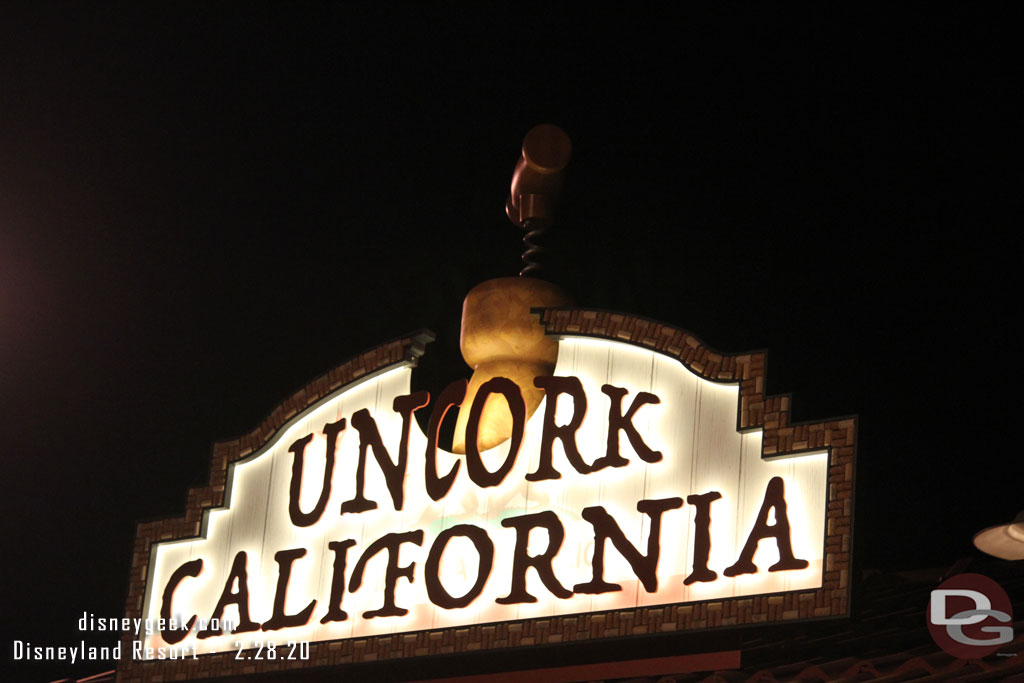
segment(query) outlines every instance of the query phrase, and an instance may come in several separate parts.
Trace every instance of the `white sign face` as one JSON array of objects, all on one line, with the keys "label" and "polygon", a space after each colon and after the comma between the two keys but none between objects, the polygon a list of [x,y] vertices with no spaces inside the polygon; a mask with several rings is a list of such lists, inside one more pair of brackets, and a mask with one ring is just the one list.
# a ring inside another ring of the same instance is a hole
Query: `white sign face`
[{"label": "white sign face", "polygon": [[[230,466],[224,508],[208,511],[203,538],[153,545],[143,614],[157,629],[144,637],[144,656],[164,657],[171,648],[200,654],[250,648],[254,643],[318,641],[818,588],[822,585],[826,509],[827,451],[774,460],[761,458],[762,431],[738,432],[739,386],[700,379],[676,359],[624,343],[580,337],[562,338],[553,383],[540,407],[526,420],[518,450],[511,454],[509,441],[476,457],[433,450],[411,413],[425,402],[409,395],[411,367],[398,367],[338,391],[292,420],[259,452]],[[429,414],[444,395],[421,408]]]}]

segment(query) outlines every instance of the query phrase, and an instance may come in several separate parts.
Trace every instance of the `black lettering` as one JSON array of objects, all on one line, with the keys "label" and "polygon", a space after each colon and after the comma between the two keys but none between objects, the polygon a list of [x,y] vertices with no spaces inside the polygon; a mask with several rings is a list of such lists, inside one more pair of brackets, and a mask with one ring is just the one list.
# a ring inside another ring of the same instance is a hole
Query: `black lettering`
[{"label": "black lettering", "polygon": [[334,552],[335,556],[328,612],[321,620],[321,624],[347,620],[348,615],[341,607],[345,586],[345,571],[347,552],[349,548],[355,545],[355,540],[348,539],[343,541],[332,541],[328,543],[328,548]]},{"label": "black lettering", "polygon": [[173,617],[172,606],[173,595],[177,587],[185,577],[198,577],[203,569],[203,562],[200,558],[183,564],[172,573],[164,590],[160,614],[161,619],[164,626],[161,630],[161,637],[168,645],[173,645],[185,639],[197,620],[194,614],[181,629],[173,629],[169,627]]},{"label": "black lettering", "polygon": [[432,500],[437,501],[444,497],[448,492],[453,484],[460,466],[460,462],[456,461],[448,473],[443,477],[439,477],[437,472],[436,459],[439,431],[449,408],[461,406],[466,394],[468,382],[464,378],[450,383],[441,393],[431,415],[428,427],[428,441],[425,457],[425,488]]},{"label": "black lettering", "polygon": [[606,384],[600,389],[610,398],[606,455],[592,463],[592,472],[608,467],[622,467],[629,463],[620,453],[619,432],[624,432],[637,455],[646,462],[654,463],[662,460],[662,454],[649,448],[644,442],[632,421],[636,413],[643,405],[660,403],[660,399],[654,394],[647,392],[638,392],[627,412],[623,416],[621,402],[627,393],[626,389]]},{"label": "black lettering", "polygon": [[[534,378],[534,385],[545,390],[547,399],[545,409],[538,467],[536,472],[530,473],[524,477],[529,481],[537,481],[561,478],[561,474],[554,468],[552,451],[555,439],[561,439],[567,460],[576,471],[582,474],[590,473],[594,468],[583,461],[576,442],[576,433],[583,421],[587,410],[587,400],[581,381],[575,377],[541,377]],[[561,426],[555,424],[557,401],[560,394],[567,394],[573,400],[573,415],[569,422]]]},{"label": "black lettering", "polygon": [[574,586],[573,592],[585,594],[598,594],[622,590],[621,585],[604,581],[603,577],[605,541],[610,539],[614,546],[627,561],[647,592],[656,592],[658,588],[657,568],[660,552],[660,530],[662,514],[667,510],[681,508],[684,502],[679,497],[664,499],[650,500],[642,500],[637,503],[637,510],[651,516],[651,523],[647,543],[647,552],[644,556],[627,539],[613,517],[603,507],[597,506],[585,508],[582,513],[583,518],[593,525],[595,538],[593,558],[592,562],[593,574],[591,581]]},{"label": "black lettering", "polygon": [[[473,525],[464,524],[455,526],[440,533],[431,547],[424,569],[424,575],[428,596],[432,603],[444,609],[452,609],[465,607],[478,597],[484,588],[493,564],[494,546],[484,529]],[[468,538],[475,546],[478,556],[477,578],[474,584],[466,594],[458,598],[452,597],[441,583],[439,576],[439,567],[442,556],[449,540],[456,535]]]},{"label": "black lettering", "polygon": [[690,585],[696,582],[707,582],[714,581],[717,577],[717,573],[706,566],[709,560],[711,543],[710,532],[710,508],[712,502],[722,497],[720,493],[713,491],[705,494],[687,496],[687,502],[696,508],[694,523],[694,555],[692,572],[684,581],[684,585]]},{"label": "black lettering", "polygon": [[327,505],[331,489],[331,482],[335,460],[335,454],[338,435],[346,428],[346,421],[342,419],[337,422],[326,424],[323,432],[327,438],[326,445],[326,457],[322,489],[318,500],[311,513],[303,513],[299,507],[304,461],[304,450],[312,438],[311,434],[295,441],[289,449],[293,454],[293,460],[289,494],[289,516],[294,526],[305,527],[313,525],[320,519]]},{"label": "black lettering", "polygon": [[[407,444],[400,448],[398,463],[392,462],[384,445],[375,421],[367,409],[361,409],[352,415],[352,425],[359,432],[360,438],[359,452],[356,476],[356,493],[354,498],[341,504],[341,513],[359,513],[378,508],[377,502],[364,498],[365,469],[367,452],[370,448],[383,474],[396,511],[402,509],[404,496],[404,478],[407,462]],[[407,424],[403,436],[408,437]]]},{"label": "black lettering", "polygon": [[384,604],[380,609],[364,612],[363,617],[367,619],[386,616],[402,616],[408,613],[407,609],[395,605],[395,589],[398,578],[403,577],[413,583],[415,562],[403,567],[398,566],[400,545],[404,543],[413,543],[418,546],[422,544],[423,536],[422,529],[410,532],[387,534],[370,545],[360,558],[354,568],[349,587],[350,592],[356,591],[361,584],[366,564],[372,557],[382,550],[387,550],[388,558],[385,579]]},{"label": "black lettering", "polygon": [[[481,488],[498,486],[502,482],[514,465],[523,437],[526,418],[526,407],[520,388],[512,381],[503,377],[495,377],[481,386],[472,406],[466,429],[465,443],[467,468],[470,479]],[[509,407],[512,419],[512,432],[509,449],[505,462],[493,473],[488,471],[483,464],[478,445],[478,434],[480,418],[487,399],[493,393],[498,393],[504,396]]]},{"label": "black lettering", "polygon": [[263,623],[262,630],[267,631],[305,625],[309,621],[317,601],[313,599],[303,610],[296,614],[290,615],[285,614],[285,606],[287,590],[294,561],[306,555],[307,550],[303,548],[278,551],[275,555],[275,560],[279,566],[279,573],[271,619]]},{"label": "black lettering", "polygon": [[[221,625],[224,609],[229,605],[236,605],[239,613],[239,623],[232,633],[241,633],[259,630],[260,625],[249,618],[249,591],[247,583],[246,555],[245,551],[239,551],[236,555],[231,569],[220,598],[210,619],[208,627],[196,635],[200,640],[224,634]],[[233,589],[236,581],[238,585],[237,591]]]},{"label": "black lettering", "polygon": [[[563,587],[555,577],[551,563],[558,552],[564,539],[564,529],[555,513],[551,511],[506,518],[501,523],[503,527],[515,528],[517,536],[513,559],[512,576],[512,583],[509,595],[503,598],[497,598],[495,603],[502,604],[533,603],[538,599],[526,591],[526,572],[530,567],[534,568],[546,588],[558,598],[565,599],[571,597],[572,593]],[[549,534],[548,546],[540,555],[530,556],[527,551],[530,531],[536,528],[545,528]]]},{"label": "black lettering", "polygon": [[[778,562],[768,568],[770,572],[806,568],[809,564],[806,560],[796,559],[793,554],[791,543],[790,528],[787,515],[787,506],[784,496],[784,481],[779,477],[773,477],[768,483],[762,505],[753,528],[736,563],[723,571],[724,575],[730,577],[743,574],[756,573],[758,569],[753,560],[760,541],[767,538],[775,538],[780,558]],[[774,508],[775,524],[768,525],[769,513]]]}]

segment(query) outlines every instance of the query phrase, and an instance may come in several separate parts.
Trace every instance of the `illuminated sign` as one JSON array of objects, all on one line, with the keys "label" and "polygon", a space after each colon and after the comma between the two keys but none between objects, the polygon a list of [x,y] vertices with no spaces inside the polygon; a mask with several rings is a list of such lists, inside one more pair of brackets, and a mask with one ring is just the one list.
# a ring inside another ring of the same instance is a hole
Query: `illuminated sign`
[{"label": "illuminated sign", "polygon": [[[763,396],[763,355],[723,356],[709,351],[684,332],[669,327],[602,335],[611,314],[591,312],[585,326],[570,322],[570,311],[545,311],[547,332],[560,339],[554,374],[535,380],[545,398],[528,416],[519,387],[505,378],[492,379],[463,410],[478,414],[485,400],[500,401],[512,417],[512,439],[482,452],[474,448],[475,416],[470,414],[465,455],[439,448],[437,430],[446,412],[464,402],[466,382],[454,382],[436,396],[409,390],[414,357],[411,339],[358,358],[286,402],[259,431],[216,450],[210,487],[193,491],[186,519],[140,525],[129,613],[158,626],[137,636],[144,658],[162,659],[175,652],[232,656],[267,643],[334,644],[338,662],[361,661],[352,644],[387,640],[400,634],[418,644],[403,655],[459,651],[459,646],[430,634],[470,634],[495,624],[519,624],[542,632],[516,644],[559,641],[579,615],[600,613],[617,623],[613,636],[844,614],[847,606],[852,476],[853,420],[789,425],[788,398]],[[426,434],[415,417],[419,411],[428,416]],[[616,315],[614,320],[647,324],[639,319]]]}]

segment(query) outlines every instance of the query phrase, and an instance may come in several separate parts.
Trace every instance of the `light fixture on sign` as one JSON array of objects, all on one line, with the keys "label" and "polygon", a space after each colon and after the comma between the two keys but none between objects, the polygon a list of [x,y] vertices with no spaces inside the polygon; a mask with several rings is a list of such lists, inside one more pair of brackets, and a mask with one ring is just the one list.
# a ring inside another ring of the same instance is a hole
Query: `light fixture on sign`
[{"label": "light fixture on sign", "polygon": [[975,546],[985,553],[1001,559],[1013,561],[1024,559],[1024,511],[1021,511],[1012,522],[987,528],[976,534],[973,540]]}]

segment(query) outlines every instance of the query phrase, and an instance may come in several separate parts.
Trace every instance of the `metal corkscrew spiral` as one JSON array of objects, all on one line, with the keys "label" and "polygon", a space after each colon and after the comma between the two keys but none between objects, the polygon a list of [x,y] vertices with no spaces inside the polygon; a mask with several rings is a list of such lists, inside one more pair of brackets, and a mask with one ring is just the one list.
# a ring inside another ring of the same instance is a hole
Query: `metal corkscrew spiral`
[{"label": "metal corkscrew spiral", "polygon": [[525,249],[522,255],[522,259],[525,265],[519,272],[519,276],[524,276],[531,275],[539,271],[541,267],[539,260],[540,255],[545,251],[544,247],[536,244],[533,240],[543,235],[546,230],[546,226],[543,221],[539,221],[535,219],[528,219],[523,222],[522,228],[527,231],[523,238]]},{"label": "metal corkscrew spiral", "polygon": [[536,275],[541,268],[539,256],[546,250],[535,242],[553,222],[554,207],[561,190],[565,168],[571,155],[571,142],[563,130],[551,124],[541,124],[530,130],[524,138],[521,155],[513,174],[510,193],[506,205],[506,211],[511,221],[526,232],[523,241],[525,248],[522,257],[524,264],[519,276]]}]

